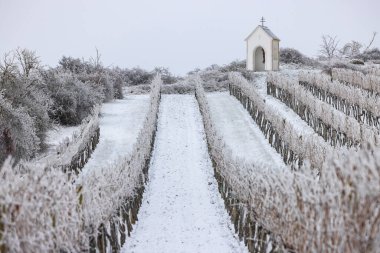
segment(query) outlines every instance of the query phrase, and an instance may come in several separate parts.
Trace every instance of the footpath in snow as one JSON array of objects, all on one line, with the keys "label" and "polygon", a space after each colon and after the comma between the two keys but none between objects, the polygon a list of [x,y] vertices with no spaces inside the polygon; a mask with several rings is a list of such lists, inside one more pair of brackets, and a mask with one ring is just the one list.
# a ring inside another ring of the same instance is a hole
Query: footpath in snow
[{"label": "footpath in snow", "polygon": [[128,238],[121,252],[149,253],[154,252],[192,252],[218,253],[229,252],[247,252],[244,243],[240,242],[234,232],[222,199],[218,191],[217,183],[213,175],[213,170],[207,149],[202,120],[195,97],[191,95],[163,95],[161,101],[156,139],[149,172],[149,181],[143,197],[143,202],[138,215],[139,220],[135,226],[130,238]]},{"label": "footpath in snow", "polygon": [[82,171],[82,175],[86,174],[88,170],[102,168],[117,161],[120,157],[132,151],[132,148],[137,139],[138,134],[142,126],[149,107],[149,95],[127,95],[124,99],[118,100],[103,104],[101,111],[101,115],[99,124],[100,128],[100,137],[99,142],[96,148],[88,162],[84,167]]},{"label": "footpath in snow", "polygon": [[241,103],[227,92],[207,93],[207,99],[210,107],[212,119],[223,138],[225,142],[231,149],[237,157],[245,159],[248,162],[257,162],[285,167],[281,157],[274,148],[272,148],[259,128],[251,117],[248,112],[241,104]]}]

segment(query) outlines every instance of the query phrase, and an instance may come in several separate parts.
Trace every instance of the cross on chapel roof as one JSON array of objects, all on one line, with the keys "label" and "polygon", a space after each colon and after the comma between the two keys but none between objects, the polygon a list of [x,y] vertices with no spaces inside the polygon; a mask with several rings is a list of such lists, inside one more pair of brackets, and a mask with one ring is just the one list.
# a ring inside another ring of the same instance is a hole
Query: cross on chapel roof
[{"label": "cross on chapel roof", "polygon": [[256,27],[256,29],[244,40],[247,40],[259,29],[265,30],[263,31],[268,34],[272,39],[276,40],[280,40],[268,27],[264,26],[264,24],[266,21],[263,16],[260,21],[261,23],[262,24]]},{"label": "cross on chapel roof", "polygon": [[260,21],[262,23],[262,27],[264,27],[264,23],[266,22],[263,16]]}]

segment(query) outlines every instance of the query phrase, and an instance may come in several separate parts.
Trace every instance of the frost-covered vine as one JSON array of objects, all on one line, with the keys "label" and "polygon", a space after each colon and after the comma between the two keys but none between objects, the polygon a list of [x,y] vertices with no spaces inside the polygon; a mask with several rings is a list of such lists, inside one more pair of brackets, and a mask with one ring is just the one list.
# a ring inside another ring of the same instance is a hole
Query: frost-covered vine
[{"label": "frost-covered vine", "polygon": [[334,80],[338,80],[347,84],[352,85],[376,94],[380,94],[380,77],[375,75],[368,74],[366,75],[359,71],[355,71],[347,69],[338,68],[334,68],[333,70],[332,68],[332,77]]},{"label": "frost-covered vine", "polygon": [[62,250],[69,252],[78,252],[84,249],[87,245],[87,236],[83,228],[83,215],[80,205],[80,199],[78,196],[76,187],[70,181],[76,177],[69,178],[67,174],[57,169],[46,169],[46,167],[36,164],[27,164],[23,166],[27,173],[12,167],[12,163],[9,158],[3,165],[0,172],[0,252],[55,252]]},{"label": "frost-covered vine", "polygon": [[302,129],[295,125],[283,115],[274,108],[267,105],[264,98],[247,80],[237,73],[230,73],[229,76],[231,93],[241,101],[243,105],[248,111],[267,138],[270,143],[282,156],[286,164],[292,164],[298,167],[302,164],[304,160],[308,160],[311,164],[313,168],[321,168],[323,162],[328,154],[332,153],[333,149],[323,138],[315,134],[305,133]]},{"label": "frost-covered vine", "polygon": [[353,117],[358,121],[377,128],[380,129],[380,97],[373,94],[372,93],[354,86],[346,85],[338,81],[332,81],[325,75],[317,73],[304,72],[300,72],[299,77],[299,83],[311,92],[319,99],[333,106],[334,108],[343,112],[347,115]]},{"label": "frost-covered vine", "polygon": [[291,78],[285,75],[281,74],[270,73],[267,80],[267,86],[268,94],[273,96],[279,99],[292,109],[316,131],[320,135],[333,146],[344,145],[349,147],[353,146],[357,146],[364,142],[371,141],[377,144],[379,134],[377,129],[361,124],[352,117],[347,116],[342,112],[334,108],[329,104],[317,99],[312,93],[304,88],[304,86],[300,85],[297,78]]},{"label": "frost-covered vine", "polygon": [[[210,153],[216,173],[221,175],[219,179],[221,192],[227,204],[236,207],[231,209],[231,214],[233,221],[238,221],[237,232],[245,241],[251,252],[268,252],[275,247],[279,248],[283,247],[292,252],[376,252],[380,245],[380,159],[380,150],[370,145],[359,151],[348,151],[344,156],[331,152],[321,166],[321,179],[316,178],[306,169],[297,173],[286,168],[277,168],[258,163],[248,164],[236,158],[224,142],[223,137],[217,130],[212,120],[204,91],[199,78],[196,85],[196,95],[203,118]],[[238,75],[230,79],[240,78]]]}]

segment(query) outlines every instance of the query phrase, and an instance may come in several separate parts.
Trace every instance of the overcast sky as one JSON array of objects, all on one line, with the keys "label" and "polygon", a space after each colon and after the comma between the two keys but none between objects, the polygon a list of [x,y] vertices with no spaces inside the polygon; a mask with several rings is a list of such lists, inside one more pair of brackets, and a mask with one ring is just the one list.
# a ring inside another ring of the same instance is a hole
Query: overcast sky
[{"label": "overcast sky", "polygon": [[[81,0],[0,0],[0,55],[19,46],[35,50],[44,64],[55,66],[62,55],[88,58],[94,55],[96,46],[101,53],[103,64],[124,67],[139,66],[150,70],[157,66],[165,66],[177,74],[183,74],[197,67],[203,68],[212,64],[226,64],[236,59],[245,59],[245,38],[259,23],[262,15],[269,21],[265,24],[281,39],[280,47],[293,47],[310,56],[317,56],[322,34],[336,35],[342,44],[353,39],[367,44],[374,30],[380,33],[380,1],[376,0],[244,0]],[[380,34],[375,41],[375,46],[380,47]]]}]

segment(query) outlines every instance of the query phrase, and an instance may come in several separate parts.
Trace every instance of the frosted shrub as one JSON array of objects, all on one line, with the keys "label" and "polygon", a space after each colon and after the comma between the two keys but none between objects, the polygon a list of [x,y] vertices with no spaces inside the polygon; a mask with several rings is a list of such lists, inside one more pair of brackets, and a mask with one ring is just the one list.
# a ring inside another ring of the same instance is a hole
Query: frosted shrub
[{"label": "frosted shrub", "polygon": [[0,165],[5,160],[8,155],[13,155],[17,160],[23,157],[33,157],[39,149],[40,140],[37,135],[37,129],[35,123],[32,118],[24,107],[14,108],[10,102],[6,99],[0,91]]},{"label": "frosted shrub", "polygon": [[54,102],[52,109],[50,112],[52,118],[65,125],[75,125],[80,124],[83,119],[90,114],[93,107],[102,102],[103,96],[100,90],[95,90],[90,83],[84,83],[81,81],[73,74],[63,72],[53,71],[46,77],[46,81],[52,98],[53,98]]},{"label": "frosted shrub", "polygon": [[[42,70],[39,64],[38,58],[34,52],[24,49],[18,49],[6,55],[0,64],[0,90],[2,97],[8,101],[11,105],[8,109],[8,114],[10,117],[12,113],[15,116],[22,111],[24,113],[28,115],[26,121],[32,118],[33,125],[30,132],[34,132],[38,140],[33,145],[27,140],[30,150],[23,149],[18,143],[12,143],[13,147],[13,152],[9,152],[17,158],[24,158],[28,159],[34,156],[36,150],[44,150],[45,144],[46,131],[50,128],[50,119],[47,112],[51,107],[52,101],[46,90],[46,86],[40,74]],[[16,138],[20,134],[21,122],[14,117],[15,121],[6,120],[9,127],[3,134],[8,136],[13,135],[10,140]],[[0,152],[3,153],[2,149]],[[14,110],[14,112],[9,111]]]},{"label": "frosted shrub", "polygon": [[129,86],[131,86],[143,84],[148,84],[153,80],[154,76],[154,74],[152,73],[137,67],[138,68],[128,69],[123,72],[124,78]]},{"label": "frosted shrub", "polygon": [[280,61],[287,64],[296,64],[305,65],[314,66],[318,65],[318,62],[311,59],[307,57],[301,53],[297,50],[292,48],[281,48],[280,51]]},{"label": "frosted shrub", "polygon": [[104,67],[101,61],[101,56],[97,50],[97,55],[93,58],[91,57],[89,61],[63,56],[59,63],[59,67],[55,70],[62,72],[70,73],[74,76],[78,78],[82,83],[90,84],[94,91],[101,92],[103,101],[109,101],[115,98],[122,98],[123,95],[120,88],[124,85],[122,75],[122,71],[118,68],[108,68]]},{"label": "frosted shrub", "polygon": [[228,74],[225,72],[220,71],[220,69],[216,69],[214,70],[206,70],[202,71],[199,73],[203,81],[203,85],[206,91],[210,92],[217,91],[226,91],[228,88]]},{"label": "frosted shrub", "polygon": [[[333,144],[338,143],[342,145],[355,146],[368,141],[374,142],[376,145],[379,142],[378,137],[379,133],[377,129],[359,123],[355,118],[347,116],[342,112],[336,109],[329,104],[318,99],[308,90],[303,86],[299,84],[299,80],[296,78],[290,78],[286,75],[275,73],[270,73],[267,80],[269,85],[267,86],[275,90],[270,90],[271,95],[276,95],[285,91],[286,95],[280,95],[280,99],[284,102],[309,123],[317,131],[320,125],[315,123],[321,121],[326,127],[332,127],[339,134],[344,134],[347,139],[337,140],[339,136],[334,137],[329,134],[319,132],[325,139]],[[299,109],[302,105],[307,107],[307,112],[300,111],[294,109]],[[307,119],[304,117],[308,111],[309,113]]]}]

